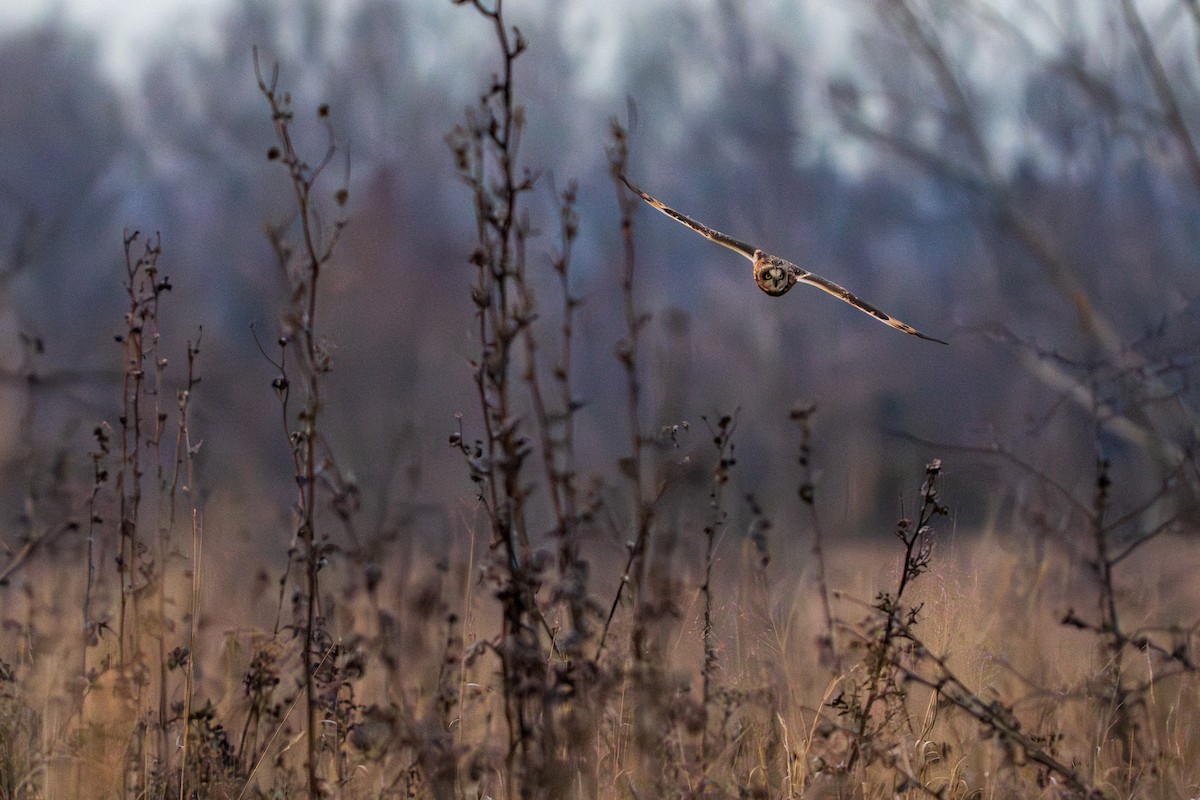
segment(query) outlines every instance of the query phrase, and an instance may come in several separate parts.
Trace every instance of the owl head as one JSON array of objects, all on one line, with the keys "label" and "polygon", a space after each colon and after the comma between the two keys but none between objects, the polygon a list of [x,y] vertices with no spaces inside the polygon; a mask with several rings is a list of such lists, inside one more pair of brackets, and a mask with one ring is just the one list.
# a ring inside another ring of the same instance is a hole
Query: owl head
[{"label": "owl head", "polygon": [[797,281],[796,269],[791,263],[777,257],[765,253],[761,250],[755,250],[753,260],[754,277],[758,287],[770,296],[779,296],[788,291]]}]

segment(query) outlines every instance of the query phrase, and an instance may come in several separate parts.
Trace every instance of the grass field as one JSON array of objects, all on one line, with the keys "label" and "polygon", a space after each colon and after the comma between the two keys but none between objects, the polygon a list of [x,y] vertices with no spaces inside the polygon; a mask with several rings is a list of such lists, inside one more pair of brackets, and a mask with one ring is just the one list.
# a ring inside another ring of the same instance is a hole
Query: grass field
[{"label": "grass field", "polygon": [[[828,549],[827,575],[835,627],[830,648],[807,531],[794,549],[773,538],[769,565],[750,541],[725,536],[707,580],[695,539],[659,556],[648,628],[652,657],[631,656],[632,602],[621,602],[600,656],[592,635],[580,657],[564,654],[570,617],[548,598],[560,582],[551,570],[539,599],[559,651],[547,647],[535,667],[542,684],[522,687],[519,699],[539,704],[524,733],[511,731],[512,679],[503,672],[504,622],[492,581],[476,581],[491,557],[481,536],[443,564],[413,554],[376,565],[343,564],[322,575],[330,613],[316,636],[317,767],[322,792],[344,797],[656,796],[711,797],[1189,797],[1200,780],[1195,673],[1187,658],[1198,591],[1192,577],[1200,549],[1192,538],[1162,537],[1124,566],[1130,578],[1115,581],[1125,639],[1063,623],[1068,614],[1099,621],[1097,575],[1069,549],[998,531],[961,535],[943,517],[932,531],[929,563],[895,603],[905,562],[903,542],[886,535]],[[87,648],[78,626],[82,571],[33,567],[23,593],[6,591],[0,765],[4,797],[179,796],[221,797],[294,796],[306,793],[304,690],[298,666],[302,643],[300,598],[287,597],[280,626],[274,589],[255,585],[254,572],[270,568],[203,551],[197,563],[185,541],[166,577],[166,619],[141,609],[123,665],[112,629]],[[612,593],[623,561],[609,546],[591,557],[597,603]],[[198,562],[201,611],[193,633],[189,573]],[[155,657],[168,648],[166,672]]]},{"label": "grass field", "polygon": [[[576,437],[586,392],[574,385],[576,187],[561,189],[549,281],[525,255],[535,228],[521,211],[536,178],[518,164],[523,115],[511,74],[527,43],[500,16],[475,2],[475,15],[495,32],[497,75],[446,142],[476,214],[478,240],[461,272],[461,302],[472,306],[471,396],[449,402],[443,437],[461,463],[461,490],[437,542],[411,523],[420,496],[395,509],[377,530],[361,525],[363,493],[330,431],[344,425],[327,384],[335,355],[321,298],[351,205],[336,179],[337,139],[314,156],[297,149],[295,127],[322,131],[330,112],[294,113],[278,66],[254,62],[275,141],[267,154],[296,200],[291,218],[266,232],[288,287],[277,332],[257,335],[275,378],[260,400],[277,414],[290,469],[280,476],[218,475],[224,486],[204,486],[194,467],[203,442],[191,410],[224,367],[206,361],[203,332],[167,353],[160,324],[182,304],[159,266],[160,239],[126,232],[118,392],[108,421],[83,423],[92,433],[87,453],[27,455],[25,500],[0,562],[0,800],[43,798],[921,798],[1200,798],[1200,682],[1195,661],[1199,594],[1193,453],[1163,445],[1176,464],[1147,492],[1102,455],[1091,471],[1065,477],[1008,448],[950,449],[928,464],[907,464],[902,512],[891,530],[843,530],[825,502],[822,454],[811,445],[823,411],[799,404],[770,420],[737,411],[684,422],[653,419],[646,396],[660,389],[645,358],[655,335],[639,293],[633,217],[640,200],[623,189],[628,132],[614,120],[607,153],[620,221],[622,325],[608,382],[620,385],[624,408],[603,426],[619,458],[601,466]],[[760,487],[740,472],[739,436],[781,429],[796,446]],[[955,473],[983,460],[996,465],[990,518],[959,527]],[[762,495],[783,483],[793,512],[780,521]],[[1097,404],[1092,421],[1097,441],[1115,419]],[[293,494],[282,510],[269,489],[281,484]],[[1154,396],[1154,374],[1137,368],[1146,396]]]}]

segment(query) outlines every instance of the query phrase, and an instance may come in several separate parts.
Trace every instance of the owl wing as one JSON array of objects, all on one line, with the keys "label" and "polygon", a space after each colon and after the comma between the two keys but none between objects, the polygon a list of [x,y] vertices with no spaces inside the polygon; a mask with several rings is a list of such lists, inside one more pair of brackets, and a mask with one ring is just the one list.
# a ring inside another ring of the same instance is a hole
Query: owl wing
[{"label": "owl wing", "polygon": [[926,340],[944,344],[948,342],[926,335],[909,325],[897,319],[859,298],[851,292],[838,284],[814,273],[797,268],[800,272],[797,276],[798,281],[817,287],[898,330]]},{"label": "owl wing", "polygon": [[753,262],[756,248],[748,244],[706,226],[673,209],[642,191],[622,174],[620,177],[627,187],[651,206],[710,240],[741,254]]}]

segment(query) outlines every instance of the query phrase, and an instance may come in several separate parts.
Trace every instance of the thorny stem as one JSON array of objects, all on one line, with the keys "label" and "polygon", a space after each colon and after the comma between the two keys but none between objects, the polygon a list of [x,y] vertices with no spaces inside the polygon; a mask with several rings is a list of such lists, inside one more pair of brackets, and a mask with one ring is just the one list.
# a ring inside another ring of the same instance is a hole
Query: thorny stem
[{"label": "thorny stem", "polygon": [[[306,731],[308,790],[311,797],[320,797],[321,787],[317,765],[320,736],[314,657],[320,620],[320,595],[319,572],[325,556],[325,544],[317,537],[316,496],[318,469],[333,468],[329,458],[318,459],[320,439],[318,422],[321,409],[321,376],[331,368],[330,359],[316,332],[318,286],[322,268],[331,259],[346,220],[337,219],[324,242],[313,193],[314,185],[337,151],[332,130],[328,123],[328,106],[321,106],[317,114],[327,125],[328,145],[322,158],[315,166],[307,163],[296,151],[289,127],[293,119],[290,94],[277,92],[279,65],[274,65],[269,81],[264,77],[257,50],[254,54],[254,66],[259,89],[270,108],[276,143],[267,158],[280,161],[288,171],[294,196],[302,241],[299,274],[291,281],[291,306],[284,316],[284,334],[280,340],[281,349],[290,344],[297,348],[305,393],[303,406],[298,415],[300,430],[289,434],[297,484],[297,537],[302,544],[305,569],[303,668],[306,709]],[[289,275],[294,257],[280,227],[268,229],[268,235],[283,273]],[[287,379],[282,360],[278,366],[283,373],[275,384],[286,404]],[[344,204],[347,194],[344,188],[335,195],[339,205]]]},{"label": "thorny stem", "polygon": [[[197,632],[199,625],[201,598],[202,557],[203,527],[197,511],[192,509],[192,584],[188,652],[186,657],[183,714],[183,730],[180,752],[179,797],[186,797],[186,781],[189,751],[190,724],[194,694],[195,665]],[[188,460],[189,472],[191,465],[190,454]]]},{"label": "thorny stem", "polygon": [[119,663],[125,665],[129,657],[137,657],[140,650],[138,619],[139,578],[143,572],[141,561],[144,546],[138,531],[141,501],[143,412],[142,407],[146,374],[145,361],[148,355],[152,355],[157,337],[157,302],[160,292],[170,288],[170,284],[158,280],[157,261],[162,246],[158,237],[144,241],[142,255],[134,255],[133,247],[141,238],[138,231],[125,235],[126,291],[129,303],[124,334],[121,339],[125,355],[122,414],[119,421],[121,429],[121,468],[117,480],[121,542],[121,554],[118,567],[123,579],[119,602],[118,639]]},{"label": "thorny stem", "polygon": [[92,432],[97,446],[91,453],[93,477],[92,488],[88,502],[89,521],[87,539],[87,552],[86,577],[82,611],[85,648],[94,642],[98,633],[99,622],[93,621],[91,607],[92,593],[95,583],[95,543],[99,527],[103,522],[98,503],[101,488],[107,483],[109,476],[106,464],[110,451],[110,428],[107,423],[99,423]]},{"label": "thorny stem", "polygon": [[1111,485],[1108,459],[1102,456],[1096,456],[1096,480],[1095,497],[1092,522],[1094,544],[1096,552],[1096,566],[1099,582],[1099,607],[1102,623],[1102,629],[1111,633],[1115,639],[1120,629],[1117,613],[1113,575],[1113,563],[1108,552],[1108,538],[1106,534],[1106,515],[1109,505],[1109,492]]},{"label": "thorny stem", "polygon": [[[586,593],[586,564],[581,558],[576,534],[580,518],[577,501],[574,455],[574,418],[580,404],[574,399],[571,378],[572,344],[574,314],[581,301],[572,295],[570,287],[570,264],[572,248],[578,229],[578,217],[575,208],[578,187],[573,182],[558,196],[561,249],[552,257],[552,266],[559,279],[562,298],[560,355],[553,367],[553,376],[559,391],[558,408],[552,409],[545,398],[537,362],[538,344],[532,325],[524,327],[525,359],[524,379],[528,387],[540,435],[542,460],[555,519],[554,535],[558,542],[558,566],[560,582],[556,592],[566,605],[571,625],[563,652],[569,658],[580,653],[590,631]],[[535,301],[529,288],[523,281],[520,285],[523,307],[532,309]],[[552,636],[552,644],[558,651],[560,643]]]},{"label": "thorny stem", "polygon": [[[161,432],[166,415],[160,410],[162,375],[167,361],[159,356],[159,298],[172,287],[168,279],[159,275],[158,262],[162,245],[158,234],[142,242],[142,254],[135,256],[132,250],[142,237],[137,231],[125,235],[126,291],[129,303],[125,319],[125,332],[120,340],[125,352],[122,413],[120,419],[122,461],[117,483],[120,509],[121,556],[117,566],[121,576],[119,635],[119,664],[124,667],[134,664],[145,671],[146,680],[135,680],[133,699],[139,705],[157,661],[158,702],[157,707],[158,752],[168,753],[166,640],[163,635],[156,636],[157,652],[151,659],[142,650],[142,596],[157,604],[156,615],[165,619],[166,607],[164,576],[168,523],[163,519],[162,492],[158,493],[156,534],[149,542],[143,537],[142,482],[144,474],[143,447],[151,448],[155,473],[161,488]],[[130,769],[124,771],[126,791],[137,793],[145,786],[145,770]],[[147,727],[138,725],[133,753],[146,746],[142,735]],[[153,379],[147,382],[147,360]]]},{"label": "thorny stem", "polygon": [[717,460],[712,473],[709,501],[711,517],[703,532],[705,537],[704,576],[701,588],[703,599],[703,640],[704,662],[702,674],[702,707],[705,717],[705,722],[701,736],[701,763],[709,764],[709,743],[708,718],[712,696],[713,674],[718,664],[713,618],[712,569],[715,557],[718,533],[723,529],[728,516],[722,504],[724,490],[729,480],[730,470],[736,463],[732,438],[737,425],[737,410],[731,415],[724,415],[717,421],[715,429],[709,422],[710,433],[717,452]]},{"label": "thorny stem", "polygon": [[[177,395],[179,418],[176,441],[176,454],[168,494],[171,504],[170,519],[174,520],[176,492],[181,488],[185,491],[189,491],[193,485],[193,456],[199,449],[201,442],[192,443],[190,435],[189,416],[191,393],[200,380],[196,372],[196,360],[200,353],[200,345],[204,334],[201,326],[194,344],[190,340],[187,344],[187,367],[186,386]],[[180,484],[181,478],[183,482],[182,488]]]},{"label": "thorny stem", "polygon": [[[523,797],[535,793],[550,776],[549,762],[558,757],[552,715],[547,713],[548,693],[523,689],[545,684],[544,655],[538,625],[548,629],[535,600],[542,566],[534,560],[527,528],[525,508],[527,490],[521,472],[531,446],[520,429],[510,382],[517,339],[523,339],[528,360],[525,375],[539,419],[547,423],[550,417],[537,379],[534,341],[529,328],[535,318],[534,297],[525,280],[525,244],[532,231],[530,221],[518,211],[518,196],[532,189],[537,176],[527,170],[518,178],[516,163],[523,123],[523,108],[515,103],[514,64],[527,45],[519,30],[506,24],[501,0],[490,9],[479,0],[472,0],[471,7],[491,22],[504,64],[477,105],[448,138],[458,173],[471,191],[476,220],[477,246],[470,259],[477,272],[472,297],[476,307],[480,355],[473,366],[485,437],[472,448],[459,435],[451,437],[451,444],[463,451],[491,524],[491,548],[498,551],[489,573],[496,583],[504,619],[499,656],[505,697],[504,710],[509,737],[507,790],[510,797],[518,788]],[[551,445],[543,427],[543,461],[552,476],[557,474]],[[564,494],[555,500],[560,523],[568,522]],[[556,476],[550,478],[552,487],[566,489]]]},{"label": "thorny stem", "polygon": [[815,496],[816,489],[811,462],[811,444],[812,432],[810,419],[817,409],[812,405],[795,407],[790,414],[792,420],[799,424],[801,436],[798,460],[801,471],[801,481],[798,491],[799,497],[808,514],[814,537],[812,551],[817,563],[817,576],[825,633],[820,642],[821,650],[836,660],[838,652],[824,557],[822,529],[816,507]]},{"label": "thorny stem", "polygon": [[904,544],[905,550],[898,587],[894,597],[882,592],[875,607],[884,614],[883,628],[870,649],[872,655],[865,699],[856,711],[855,728],[846,770],[851,771],[861,755],[873,709],[878,702],[885,701],[890,683],[885,674],[886,670],[896,668],[898,660],[894,640],[907,626],[902,614],[915,619],[918,608],[912,608],[905,612],[902,603],[904,592],[911,582],[928,568],[932,553],[930,523],[934,517],[947,513],[947,509],[939,502],[936,481],[941,471],[941,460],[935,459],[927,465],[925,480],[921,488],[921,504],[916,525],[910,519],[901,519],[895,534]]},{"label": "thorny stem", "polygon": [[[165,485],[169,505],[167,525],[160,539],[161,559],[165,569],[167,552],[166,535],[174,523],[177,494],[179,490],[190,493],[193,485],[193,456],[200,446],[191,444],[189,417],[192,392],[200,380],[196,370],[196,361],[200,351],[200,341],[204,332],[201,327],[194,344],[188,340],[186,352],[186,386],[177,393],[177,405],[179,416],[175,447],[175,455],[171,481],[160,480],[160,485]],[[188,742],[193,691],[195,645],[198,622],[201,567],[201,537],[197,509],[192,507],[192,568],[193,578],[190,632],[184,664],[179,665],[185,670],[185,693],[183,715],[183,728],[179,775],[180,797],[185,797],[184,790],[187,772]],[[164,668],[160,693],[161,700],[162,730],[166,732],[166,659],[164,655]],[[166,618],[164,586],[160,591],[160,613]],[[181,473],[187,470],[182,488],[180,484]],[[168,752],[164,741],[164,753]]]},{"label": "thorny stem", "polygon": [[614,602],[614,610],[626,585],[632,579],[634,594],[634,612],[631,633],[631,651],[635,663],[641,663],[648,655],[647,613],[649,602],[644,595],[647,590],[649,540],[654,516],[654,504],[646,491],[643,446],[645,440],[641,430],[640,411],[641,386],[638,371],[638,360],[640,333],[650,316],[637,310],[634,294],[636,261],[633,234],[633,212],[638,200],[627,192],[621,177],[626,172],[627,156],[627,133],[615,118],[611,123],[611,144],[608,151],[610,174],[615,188],[620,216],[623,251],[621,290],[625,325],[625,337],[617,343],[616,354],[626,374],[626,411],[630,442],[630,453],[621,462],[631,488],[635,535],[630,547],[629,563]]},{"label": "thorny stem", "polygon": [[1113,731],[1120,739],[1126,763],[1134,763],[1134,723],[1128,701],[1128,690],[1125,684],[1123,664],[1125,637],[1120,626],[1116,603],[1116,591],[1113,572],[1115,565],[1109,554],[1109,546],[1106,528],[1106,518],[1110,503],[1111,478],[1109,472],[1110,465],[1107,458],[1098,453],[1096,461],[1096,481],[1092,524],[1096,555],[1095,566],[1099,588],[1100,633],[1104,638],[1108,651],[1106,671],[1111,684],[1110,704],[1114,715]]},{"label": "thorny stem", "polygon": [[[125,316],[125,332],[117,338],[124,351],[121,416],[121,460],[116,487],[119,510],[119,578],[118,663],[123,666],[136,665],[141,676],[134,682],[133,701],[141,704],[144,689],[157,685],[154,726],[147,718],[138,724],[130,753],[154,755],[165,773],[173,751],[169,731],[173,721],[168,680],[176,656],[168,653],[168,630],[160,625],[151,626],[149,634],[157,651],[152,659],[146,656],[143,629],[146,619],[168,619],[167,570],[174,551],[170,541],[180,487],[178,476],[184,458],[190,471],[192,449],[188,440],[188,395],[198,381],[195,366],[200,347],[188,342],[186,388],[178,394],[180,420],[173,467],[168,468],[163,450],[168,414],[163,403],[168,362],[160,346],[159,304],[164,293],[173,289],[169,278],[160,272],[161,237],[143,238],[139,231],[126,232],[124,239],[126,274],[125,286],[129,304]],[[87,550],[87,575],[83,608],[85,649],[94,643],[102,625],[92,618],[91,603],[95,581],[94,538],[102,520],[98,504],[100,489],[108,480],[106,461],[110,452],[110,428],[103,423],[94,429],[93,484],[88,506],[90,517]],[[132,755],[123,774],[127,792],[143,793],[152,772],[146,764],[135,766]],[[154,482],[153,535],[148,540],[142,532],[150,525],[142,502],[147,456],[152,464]],[[148,747],[145,735],[152,728],[158,733],[157,750]],[[142,601],[154,604],[153,612],[143,608]],[[180,762],[181,782],[185,764]],[[176,474],[168,480],[168,469]]]},{"label": "thorny stem", "polygon": [[922,685],[933,691],[941,699],[961,709],[1009,744],[1017,746],[1025,758],[1060,776],[1069,788],[1083,798],[1096,796],[1077,771],[1057,759],[1040,744],[1021,729],[1021,725],[1010,709],[996,701],[986,702],[968,688],[950,668],[945,659],[934,654],[914,635],[909,624],[899,621],[900,633],[910,641],[917,656],[934,664],[937,669],[937,677],[931,677],[897,662],[896,667],[906,680]]}]

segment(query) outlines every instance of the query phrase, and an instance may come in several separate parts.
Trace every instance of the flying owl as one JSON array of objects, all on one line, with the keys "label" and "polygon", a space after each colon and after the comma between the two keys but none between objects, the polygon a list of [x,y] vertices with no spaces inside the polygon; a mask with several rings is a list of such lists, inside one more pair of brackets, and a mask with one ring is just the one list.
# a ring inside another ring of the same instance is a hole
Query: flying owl
[{"label": "flying owl", "polygon": [[768,254],[761,250],[706,226],[669,207],[641,190],[622,174],[621,179],[629,188],[651,206],[710,240],[742,254],[752,262],[754,279],[761,290],[772,296],[782,295],[798,282],[810,284],[840,299],[899,331],[927,340],[944,344],[948,342],[927,335],[862,300],[843,287],[823,277],[808,271],[784,259]]}]

